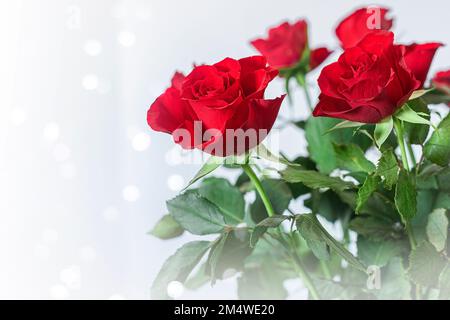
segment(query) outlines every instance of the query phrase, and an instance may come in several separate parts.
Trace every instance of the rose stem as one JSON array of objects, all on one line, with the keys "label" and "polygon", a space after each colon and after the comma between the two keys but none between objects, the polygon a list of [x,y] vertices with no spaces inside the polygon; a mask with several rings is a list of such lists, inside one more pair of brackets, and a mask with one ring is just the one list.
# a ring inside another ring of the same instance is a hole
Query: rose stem
[{"label": "rose stem", "polygon": [[270,201],[263,188],[261,182],[249,164],[243,164],[242,167],[244,171],[250,179],[254,185],[257,191],[260,196],[267,211],[268,216],[271,217],[275,215],[275,212]]},{"label": "rose stem", "polygon": [[406,153],[405,143],[403,135],[403,130],[401,122],[397,119],[394,119],[394,126],[397,138],[398,144],[400,148],[402,161],[404,169],[408,171],[409,172],[410,170]]},{"label": "rose stem", "polygon": [[[402,160],[404,168],[409,172],[409,168],[405,145],[404,134],[402,124],[399,120],[394,118],[394,127],[401,152]],[[410,221],[405,221],[405,228],[409,239],[410,245],[412,250],[416,250],[417,242],[414,236],[413,230]],[[421,288],[418,284],[416,287],[416,299],[420,299],[421,293],[420,294]]]},{"label": "rose stem", "polygon": [[[401,156],[404,168],[409,172],[409,168],[408,161],[406,153],[405,142],[403,134],[403,129],[402,124],[398,119],[394,119],[394,126],[398,142],[401,152]],[[416,242],[411,225],[410,226],[410,221],[405,221],[405,226],[408,236],[411,247],[414,250],[416,247]]]},{"label": "rose stem", "polygon": [[308,86],[306,82],[306,77],[304,74],[300,73],[295,76],[295,77],[299,85],[303,88],[304,92],[307,102],[309,108],[312,113],[313,110],[312,101],[310,96]]},{"label": "rose stem", "polygon": [[[242,167],[244,171],[248,176],[254,185],[263,202],[269,217],[275,216],[275,212],[271,203],[266,193],[265,192],[260,180],[249,164],[243,164]],[[300,260],[294,251],[293,261],[297,272],[305,285],[308,289],[312,297],[316,300],[320,299],[318,292]],[[295,251],[295,248],[292,249]]]},{"label": "rose stem", "polygon": [[417,165],[417,162],[415,157],[414,152],[412,148],[412,145],[410,143],[406,143],[407,148],[409,153],[409,156],[412,162],[414,167],[418,166]]}]

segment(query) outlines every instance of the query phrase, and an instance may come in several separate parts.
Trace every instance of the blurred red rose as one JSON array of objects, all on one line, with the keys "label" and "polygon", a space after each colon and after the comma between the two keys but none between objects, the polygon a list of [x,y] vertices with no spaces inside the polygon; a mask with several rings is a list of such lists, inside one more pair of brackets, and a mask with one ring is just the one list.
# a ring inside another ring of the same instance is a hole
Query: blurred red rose
[{"label": "blurred red rose", "polygon": [[356,46],[345,50],[338,61],[327,66],[323,69],[318,81],[321,91],[318,104],[313,112],[314,116],[325,116],[366,123],[378,123],[384,118],[391,115],[408,100],[413,91],[419,88],[421,84],[407,66],[405,62],[406,48],[401,45],[394,45],[394,36],[392,32],[383,31],[371,32]]},{"label": "blurred red rose", "polygon": [[[250,43],[264,56],[272,67],[279,69],[283,69],[295,67],[301,60],[305,51],[308,47],[308,28],[306,20],[300,20],[293,24],[285,22],[278,26],[270,29],[266,39],[256,39]],[[323,62],[331,53],[327,48],[322,47],[310,51],[309,71],[315,68]]]},{"label": "blurred red rose", "polygon": [[336,29],[336,34],[341,43],[341,47],[344,49],[350,48],[357,45],[367,34],[377,30],[391,30],[393,23],[393,19],[386,19],[386,15],[389,11],[389,9],[381,7],[374,7],[365,7],[357,10],[343,20]]},{"label": "blurred red rose", "polygon": [[[450,70],[446,70],[448,71],[443,71],[436,73],[432,80],[432,85],[439,90],[450,96]],[[447,105],[450,106],[450,102],[448,102]]]},{"label": "blurred red rose", "polygon": [[422,88],[427,78],[428,72],[437,49],[443,45],[440,43],[427,43],[423,44],[413,44],[406,46],[405,61],[408,68],[412,71],[418,81],[419,80],[421,83]]},{"label": "blurred red rose", "polygon": [[[154,130],[172,134],[175,142],[187,149],[197,148],[217,156],[227,156],[233,154],[240,154],[257,145],[262,141],[273,126],[284,96],[271,100],[264,99],[264,94],[268,84],[277,76],[278,71],[268,66],[265,58],[261,56],[256,56],[237,60],[227,58],[222,61],[212,65],[203,65],[195,67],[190,74],[185,77],[177,72],[172,79],[172,86],[165,91],[150,107],[147,114],[147,120],[150,127]],[[237,144],[235,140],[243,137],[227,136],[227,130],[237,130],[241,135],[252,129],[256,134],[255,138]]]}]

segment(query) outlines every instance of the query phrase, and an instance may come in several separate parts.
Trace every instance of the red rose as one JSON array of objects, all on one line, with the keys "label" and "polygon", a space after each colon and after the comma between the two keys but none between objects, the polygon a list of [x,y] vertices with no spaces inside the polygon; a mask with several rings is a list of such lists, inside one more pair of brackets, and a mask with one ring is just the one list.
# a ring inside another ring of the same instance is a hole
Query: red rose
[{"label": "red rose", "polygon": [[419,80],[421,83],[422,88],[425,82],[432,61],[437,49],[443,45],[440,43],[427,43],[423,44],[413,44],[406,46],[405,61],[408,68],[412,71],[418,81]]},{"label": "red rose", "polygon": [[436,74],[432,80],[432,82],[433,86],[440,90],[449,94],[450,94],[450,70],[446,70],[448,71],[443,71],[436,73]]},{"label": "red rose", "polygon": [[394,36],[392,32],[379,31],[370,33],[356,46],[345,50],[337,62],[331,64],[324,68],[318,80],[321,91],[318,104],[313,112],[313,116],[325,116],[366,123],[376,123],[391,115],[408,100],[413,91],[421,86],[405,63],[405,47],[400,45],[394,45]]},{"label": "red rose", "polygon": [[386,15],[390,9],[379,7],[366,7],[357,10],[341,22],[336,29],[336,34],[341,43],[341,48],[346,49],[355,46],[368,34],[376,30],[391,30],[393,23],[393,19],[386,19]]},{"label": "red rose", "polygon": [[[443,71],[436,73],[436,74],[432,80],[432,83],[434,87],[441,91],[450,96],[450,70],[446,70],[448,71]],[[448,102],[447,105],[450,106],[450,102]]]},{"label": "red rose", "polygon": [[[265,57],[255,56],[237,60],[227,58],[213,65],[203,65],[195,67],[190,74],[185,77],[181,73],[176,73],[172,80],[172,86],[156,99],[148,111],[147,118],[148,123],[153,130],[164,132],[172,134],[175,142],[187,149],[197,148],[217,156],[227,156],[233,154],[240,154],[257,145],[263,140],[273,125],[284,97],[268,100],[264,99],[264,94],[269,82],[277,76],[278,71],[268,66]],[[239,140],[250,131],[256,134],[251,138]]]},{"label": "red rose", "polygon": [[[293,24],[285,22],[278,26],[270,29],[267,39],[258,39],[251,42],[252,45],[264,56],[272,67],[279,69],[291,68],[296,66],[301,60],[306,48],[308,48],[308,31],[307,22],[304,20],[300,20]],[[309,70],[312,70],[322,63],[331,53],[327,48],[319,48],[311,51],[310,55]]]}]

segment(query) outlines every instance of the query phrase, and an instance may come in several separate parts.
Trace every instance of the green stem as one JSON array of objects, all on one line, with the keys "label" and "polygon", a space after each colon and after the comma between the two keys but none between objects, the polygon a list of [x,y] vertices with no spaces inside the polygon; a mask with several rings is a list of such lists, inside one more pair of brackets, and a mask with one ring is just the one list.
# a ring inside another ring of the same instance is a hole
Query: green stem
[{"label": "green stem", "polygon": [[[263,202],[269,216],[270,217],[276,214],[271,203],[269,199],[262,186],[261,182],[249,164],[243,164],[242,167],[244,171],[248,176],[254,185]],[[294,265],[296,270],[303,282],[310,292],[313,299],[318,300],[320,299],[318,292],[298,257],[294,245],[293,251],[293,255]],[[283,242],[283,237],[279,240]],[[278,229],[281,235],[281,231]]]},{"label": "green stem", "polygon": [[254,185],[257,191],[260,196],[267,211],[269,217],[274,216],[275,212],[271,203],[267,195],[264,190],[260,180],[259,179],[249,164],[243,164],[242,167],[244,171],[248,176]]},{"label": "green stem", "polygon": [[[406,170],[410,172],[410,170],[406,153],[405,142],[402,124],[399,119],[394,119],[394,126],[398,142],[401,152],[403,165]],[[405,227],[408,237],[410,244],[412,250],[416,250],[417,244],[410,221],[405,221]],[[421,296],[421,287],[417,284],[416,291],[416,299],[420,300]],[[413,160],[414,155],[413,155],[411,146],[408,143],[408,150],[411,156]]]},{"label": "green stem", "polygon": [[311,97],[309,93],[309,90],[306,81],[306,77],[304,74],[300,73],[298,73],[295,77],[296,79],[298,84],[303,88],[304,92],[307,102],[309,108],[311,112],[313,111],[313,107]]},{"label": "green stem", "polygon": [[417,244],[412,227],[410,221],[407,221],[405,224],[405,226],[408,236],[412,251],[413,250],[415,250],[417,246]]},{"label": "green stem", "polygon": [[320,265],[323,275],[324,273],[325,278],[329,280],[333,278],[332,277],[330,270],[329,270],[327,262],[323,260],[318,260],[320,261]]},{"label": "green stem", "polygon": [[296,254],[291,258],[293,258],[296,271],[306,287],[309,291],[311,295],[314,300],[319,300],[321,299],[319,294],[312,280],[305,270],[305,269],[302,263]]},{"label": "green stem", "polygon": [[396,134],[399,147],[400,147],[401,155],[403,166],[405,170],[410,171],[408,160],[406,152],[404,137],[403,132],[403,128],[401,123],[398,119],[394,119],[394,126]]},{"label": "green stem", "polygon": [[409,156],[413,164],[413,167],[416,167],[417,166],[417,162],[415,157],[414,152],[412,148],[412,146],[409,142],[407,143],[406,144],[408,150]]}]

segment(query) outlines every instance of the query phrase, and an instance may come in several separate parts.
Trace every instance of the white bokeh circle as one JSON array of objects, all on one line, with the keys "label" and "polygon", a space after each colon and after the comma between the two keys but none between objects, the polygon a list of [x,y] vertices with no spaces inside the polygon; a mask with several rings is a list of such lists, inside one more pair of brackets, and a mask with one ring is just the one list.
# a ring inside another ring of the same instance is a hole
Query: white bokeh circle
[{"label": "white bokeh circle", "polygon": [[98,88],[99,84],[99,79],[97,75],[93,74],[88,74],[84,76],[82,80],[82,86],[83,86],[85,90],[90,91],[96,90]]},{"label": "white bokeh circle", "polygon": [[134,45],[136,41],[136,36],[133,32],[127,31],[120,31],[118,35],[118,43],[124,47],[130,47]]},{"label": "white bokeh circle", "polygon": [[87,55],[94,57],[99,55],[102,51],[102,46],[100,42],[96,40],[89,40],[85,43],[84,48],[84,50]]},{"label": "white bokeh circle", "polygon": [[120,215],[120,214],[119,210],[115,207],[113,206],[109,206],[104,210],[102,214],[105,220],[109,222],[113,222],[118,220]]},{"label": "white bokeh circle", "polygon": [[52,299],[61,300],[68,299],[70,295],[70,293],[67,287],[63,285],[59,284],[57,285],[55,285],[50,288],[50,296]]},{"label": "white bokeh circle", "polygon": [[137,133],[132,139],[132,145],[133,149],[137,151],[142,151],[140,152],[147,150],[150,145],[151,142],[150,137],[147,133],[141,132],[139,133]]},{"label": "white bokeh circle", "polygon": [[138,187],[134,185],[129,185],[125,187],[124,186],[122,193],[124,200],[128,201],[129,202],[136,202],[140,197],[140,191]]},{"label": "white bokeh circle", "polygon": [[176,299],[182,296],[184,292],[184,286],[181,282],[177,281],[172,281],[168,284],[167,289],[167,295],[171,298]]},{"label": "white bokeh circle", "polygon": [[185,185],[185,180],[182,176],[177,174],[172,174],[174,175],[170,175],[167,181],[167,184],[170,190],[177,192],[183,189]]},{"label": "white bokeh circle", "polygon": [[58,124],[56,123],[50,123],[46,124],[43,130],[43,136],[46,141],[51,142],[56,142],[58,139],[60,135],[60,129]]}]

